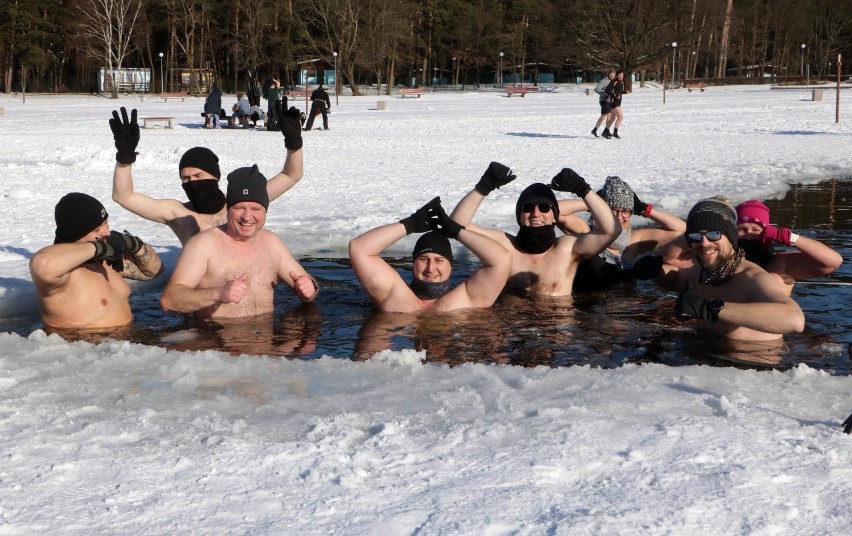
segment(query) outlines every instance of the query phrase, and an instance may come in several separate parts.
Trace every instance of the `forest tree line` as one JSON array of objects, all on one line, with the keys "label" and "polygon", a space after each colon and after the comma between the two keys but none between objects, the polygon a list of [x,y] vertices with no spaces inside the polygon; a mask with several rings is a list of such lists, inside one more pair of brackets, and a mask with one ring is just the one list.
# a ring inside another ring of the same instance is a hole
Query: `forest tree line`
[{"label": "forest tree line", "polygon": [[0,84],[5,92],[94,92],[99,69],[148,68],[154,78],[153,88],[160,89],[160,71],[208,69],[222,88],[232,92],[244,89],[246,73],[254,69],[261,79],[277,75],[284,86],[294,83],[294,74],[305,65],[335,66],[339,82],[358,95],[365,83],[388,90],[396,84],[430,86],[435,78],[449,84],[490,84],[502,77],[536,83],[539,70],[546,67],[558,82],[592,81],[608,68],[621,68],[643,80],[660,80],[674,75],[675,80],[700,79],[719,82],[746,77],[804,77],[830,79],[836,75],[838,54],[846,58],[843,71],[848,74],[852,39],[852,2],[845,0],[103,0],[0,0]]}]

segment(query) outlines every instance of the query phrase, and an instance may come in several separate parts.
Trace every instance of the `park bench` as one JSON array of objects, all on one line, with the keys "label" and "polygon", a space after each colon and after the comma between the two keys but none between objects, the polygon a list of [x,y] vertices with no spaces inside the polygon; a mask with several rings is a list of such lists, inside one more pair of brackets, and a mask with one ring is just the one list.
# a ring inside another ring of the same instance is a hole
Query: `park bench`
[{"label": "park bench", "polygon": [[141,118],[143,121],[143,128],[148,128],[149,123],[166,123],[165,128],[173,129],[173,121],[174,117],[162,116],[164,117],[145,117]]},{"label": "park bench", "polygon": [[170,99],[179,99],[183,102],[188,95],[186,92],[174,92],[172,93],[161,93],[160,96],[166,103]]},{"label": "park bench", "polygon": [[527,93],[540,91],[538,87],[522,86],[507,86],[503,88],[503,92],[506,93],[507,97],[510,97],[514,95],[520,95],[522,98]]},{"label": "park bench", "polygon": [[301,90],[290,90],[288,94],[288,98],[293,99],[297,99],[301,98],[302,99],[309,98],[312,92],[306,89]]},{"label": "park bench", "polygon": [[684,87],[691,93],[692,89],[700,90],[700,92],[704,92],[705,90],[705,84],[702,82],[698,82],[696,83],[686,83]]},{"label": "park bench", "polygon": [[148,123],[165,123],[165,128],[172,128],[172,122],[174,119],[174,117],[142,117],[142,128],[148,128]]},{"label": "park bench", "polygon": [[416,96],[418,99],[423,93],[423,87],[417,88],[402,88],[398,90],[398,95],[403,98],[407,95],[412,96]]}]

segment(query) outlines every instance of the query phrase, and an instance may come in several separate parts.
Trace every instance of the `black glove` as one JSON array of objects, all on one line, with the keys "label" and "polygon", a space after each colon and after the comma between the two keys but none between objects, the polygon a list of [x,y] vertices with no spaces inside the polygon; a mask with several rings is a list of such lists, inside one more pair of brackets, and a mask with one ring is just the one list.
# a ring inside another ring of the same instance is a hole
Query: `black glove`
[{"label": "black glove", "polygon": [[440,197],[436,197],[406,218],[398,221],[405,226],[406,234],[427,232],[431,230],[430,221],[431,212],[433,208],[440,205]]},{"label": "black glove", "polygon": [[558,191],[565,191],[576,194],[581,199],[585,197],[592,189],[588,184],[585,179],[569,168],[564,168],[552,179],[551,188]]},{"label": "black glove", "polygon": [[632,277],[639,280],[649,280],[654,278],[660,274],[664,263],[662,257],[657,255],[647,255],[637,260],[629,271]]},{"label": "black glove", "polygon": [[432,208],[430,212],[430,225],[432,230],[440,230],[447,238],[457,239],[461,230],[465,228],[450,217],[439,203],[438,205]]},{"label": "black glove", "polygon": [[297,150],[303,147],[302,130],[300,120],[300,111],[294,107],[290,107],[285,113],[281,100],[275,102],[276,115],[278,117],[280,129],[285,138],[285,148],[289,150]]},{"label": "black glove", "polygon": [[92,242],[95,246],[95,253],[91,260],[100,261],[106,261],[115,271],[119,272],[123,271],[123,259],[122,254],[123,248],[118,250],[108,241],[104,242],[97,240]]},{"label": "black glove", "polygon": [[843,432],[846,434],[852,434],[852,415],[851,415],[844,421],[843,425],[844,427]]},{"label": "black glove", "polygon": [[497,162],[492,161],[474,188],[485,197],[495,189],[507,184],[515,179],[516,175],[512,173],[511,169],[504,165]]},{"label": "black glove", "polygon": [[140,137],[139,126],[137,122],[137,109],[132,110],[130,120],[128,117],[126,108],[121,107],[121,119],[117,111],[113,110],[112,114],[113,118],[109,120],[110,127],[113,133],[114,140],[117,151],[116,156],[116,161],[121,164],[131,164],[135,162],[137,154],[135,150],[138,144]]},{"label": "black glove", "polygon": [[690,287],[679,295],[676,302],[676,316],[681,320],[700,319],[714,321],[713,315],[708,306],[708,300],[699,294],[697,291]]},{"label": "black glove", "polygon": [[647,203],[643,203],[634,192],[633,197],[633,215],[639,215],[644,217],[648,217],[648,215],[653,208],[653,205]]},{"label": "black glove", "polygon": [[141,249],[144,243],[141,239],[131,234],[125,230],[122,234],[116,231],[111,231],[108,243],[117,251],[126,251],[134,255]]}]

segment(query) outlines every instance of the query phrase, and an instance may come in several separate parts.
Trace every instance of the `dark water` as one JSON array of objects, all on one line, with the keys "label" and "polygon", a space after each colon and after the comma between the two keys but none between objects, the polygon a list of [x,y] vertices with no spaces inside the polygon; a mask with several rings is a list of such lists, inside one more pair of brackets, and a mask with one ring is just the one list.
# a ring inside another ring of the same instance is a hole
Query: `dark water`
[{"label": "dark water", "polygon": [[[510,296],[502,297],[493,308],[420,318],[413,315],[375,313],[345,259],[300,258],[306,269],[320,280],[322,292],[314,304],[302,305],[282,286],[276,293],[276,314],[233,323],[200,323],[184,316],[164,313],[158,308],[162,285],[134,291],[131,301],[136,317],[133,327],[100,333],[57,332],[69,339],[118,338],[180,350],[221,349],[232,353],[262,354],[312,360],[324,355],[350,359],[366,359],[382,349],[426,349],[428,361],[452,363],[476,362],[558,367],[582,364],[613,369],[625,363],[658,362],[674,366],[696,364],[784,369],[800,363],[838,375],[850,375],[850,348],[852,344],[852,267],[848,261],[852,255],[852,179],[846,178],[813,185],[793,185],[784,200],[767,201],[773,219],[808,237],[816,238],[841,253],[846,261],[831,277],[797,282],[793,295],[805,312],[807,325],[805,333],[787,336],[779,343],[736,343],[700,338],[691,323],[682,324],[673,319],[675,296],[645,282],[570,298],[531,300]],[[0,330],[25,335],[43,326],[38,318],[0,318]],[[461,281],[477,264],[462,257],[454,268],[454,279]],[[403,273],[411,266],[408,259],[394,259],[389,261]]]}]

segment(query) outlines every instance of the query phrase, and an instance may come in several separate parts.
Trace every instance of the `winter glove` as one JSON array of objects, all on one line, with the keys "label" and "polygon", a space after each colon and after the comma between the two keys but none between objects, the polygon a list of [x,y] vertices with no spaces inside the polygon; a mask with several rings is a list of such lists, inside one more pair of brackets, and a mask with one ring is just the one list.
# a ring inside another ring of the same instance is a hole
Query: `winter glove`
[{"label": "winter glove", "polygon": [[769,245],[773,242],[779,243],[786,246],[791,247],[795,241],[793,237],[794,233],[788,228],[780,228],[770,225],[766,225],[761,235],[764,245]]},{"label": "winter glove", "polygon": [[844,433],[848,434],[852,434],[852,415],[851,415],[843,422],[844,430],[843,428]]},{"label": "winter glove", "polygon": [[440,205],[440,197],[436,197],[406,218],[398,221],[405,226],[406,234],[427,232],[431,230],[430,221],[430,214],[433,208]]},{"label": "winter glove", "polygon": [[642,202],[634,192],[633,197],[633,214],[642,216],[647,218],[653,208],[653,205]]},{"label": "winter glove", "polygon": [[137,254],[144,244],[142,240],[125,230],[122,234],[116,231],[111,231],[110,236],[107,243],[112,246],[117,251],[126,251],[133,255]]},{"label": "winter glove", "polygon": [[447,238],[457,239],[460,231],[466,227],[459,224],[447,215],[444,208],[439,204],[430,210],[430,226],[432,230],[440,230]]},{"label": "winter glove", "polygon": [[92,242],[95,246],[95,253],[91,260],[100,261],[106,261],[115,271],[119,272],[123,271],[123,261],[122,254],[123,248],[117,251],[114,246],[108,242],[102,242],[97,240]]},{"label": "winter glove", "polygon": [[120,107],[121,119],[117,111],[113,110],[112,114],[113,118],[109,120],[110,127],[112,131],[117,152],[116,155],[116,161],[121,164],[131,164],[135,162],[137,154],[135,150],[138,144],[140,137],[139,126],[137,122],[137,110],[133,109],[129,120],[126,108]]},{"label": "winter glove", "polygon": [[710,301],[700,295],[697,291],[690,287],[678,296],[676,304],[676,316],[681,320],[700,319],[714,322],[718,320],[718,311],[713,312],[709,306]]},{"label": "winter glove", "polygon": [[507,184],[515,179],[516,175],[512,173],[511,169],[504,165],[497,162],[492,161],[475,187],[476,191],[485,196],[486,196],[495,189]]},{"label": "winter glove", "polygon": [[663,260],[661,256],[655,255],[647,255],[637,260],[629,271],[631,276],[638,280],[650,280],[660,275],[663,265]]},{"label": "winter glove", "polygon": [[285,147],[289,150],[297,150],[302,148],[303,144],[299,110],[295,107],[291,107],[285,112],[280,100],[275,103],[276,114],[278,118],[280,129],[285,138]]},{"label": "winter glove", "polygon": [[569,168],[564,168],[552,179],[551,188],[558,191],[565,191],[576,194],[581,199],[585,197],[592,189],[588,184],[585,179]]}]

